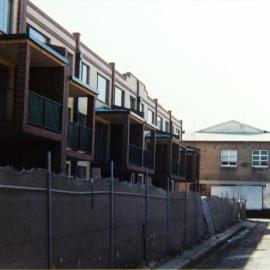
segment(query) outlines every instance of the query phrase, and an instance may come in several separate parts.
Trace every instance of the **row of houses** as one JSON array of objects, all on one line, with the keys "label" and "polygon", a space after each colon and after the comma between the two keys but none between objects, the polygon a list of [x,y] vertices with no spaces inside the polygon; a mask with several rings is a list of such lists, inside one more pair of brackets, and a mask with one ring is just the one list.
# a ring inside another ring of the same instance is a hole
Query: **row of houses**
[{"label": "row of houses", "polygon": [[197,149],[188,147],[182,143],[182,121],[176,118],[171,111],[164,108],[157,99],[151,99],[145,85],[135,76],[129,72],[122,74],[117,69],[115,63],[108,63],[82,42],[80,33],[70,33],[28,0],[0,0],[0,165],[13,165],[17,168],[47,167],[46,152],[52,151],[52,165],[55,172],[81,177],[99,176],[104,177],[109,175],[110,161],[114,161],[116,178],[135,182],[142,181],[147,173],[153,184],[165,188],[168,179],[179,188],[184,183],[190,182],[195,189],[198,179],[200,154]]}]

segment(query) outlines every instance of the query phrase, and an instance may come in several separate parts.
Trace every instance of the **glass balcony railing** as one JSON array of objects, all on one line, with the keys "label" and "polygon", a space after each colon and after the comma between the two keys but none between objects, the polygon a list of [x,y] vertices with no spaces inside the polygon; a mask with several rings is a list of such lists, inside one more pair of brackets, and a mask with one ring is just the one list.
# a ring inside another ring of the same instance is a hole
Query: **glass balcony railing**
[{"label": "glass balcony railing", "polygon": [[175,161],[172,161],[172,165],[171,170],[172,175],[184,177],[185,171],[185,169],[184,164],[181,164]]},{"label": "glass balcony railing", "polygon": [[68,134],[67,139],[68,137],[67,143],[68,147],[69,147],[73,150],[81,150],[81,151],[90,153],[91,152],[92,138],[92,132],[91,128],[81,125],[77,123],[69,122],[68,125]]},{"label": "glass balcony railing", "polygon": [[153,169],[154,167],[154,154],[152,152],[145,150],[144,149],[143,163],[144,167],[145,167],[149,169]]},{"label": "glass balcony railing", "polygon": [[34,126],[35,126],[59,133],[61,132],[61,126],[62,104],[59,103],[53,100],[35,93],[30,91],[29,90],[28,111],[28,124]]},{"label": "glass balcony railing", "polygon": [[142,148],[132,144],[130,144],[129,147],[129,161],[130,163],[135,165],[138,166],[142,166],[142,155],[143,151]]}]

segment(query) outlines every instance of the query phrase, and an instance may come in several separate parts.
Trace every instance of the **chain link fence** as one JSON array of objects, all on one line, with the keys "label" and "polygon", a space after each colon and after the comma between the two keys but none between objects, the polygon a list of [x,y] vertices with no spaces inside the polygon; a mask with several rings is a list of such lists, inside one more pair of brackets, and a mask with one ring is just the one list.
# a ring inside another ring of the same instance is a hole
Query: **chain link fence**
[{"label": "chain link fence", "polygon": [[101,268],[134,267],[142,263],[178,253],[211,235],[221,231],[245,218],[245,202],[215,197],[202,199],[198,193],[190,192],[170,192],[150,186],[129,184],[109,179],[81,180],[59,175],[52,175],[50,183],[50,175],[44,170],[37,170],[17,172],[10,168],[0,168],[0,268]]}]

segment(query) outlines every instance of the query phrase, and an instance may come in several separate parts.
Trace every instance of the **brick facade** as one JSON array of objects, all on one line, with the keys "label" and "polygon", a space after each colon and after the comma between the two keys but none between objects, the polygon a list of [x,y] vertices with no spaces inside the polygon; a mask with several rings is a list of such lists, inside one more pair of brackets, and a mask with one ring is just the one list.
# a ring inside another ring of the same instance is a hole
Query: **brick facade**
[{"label": "brick facade", "polygon": [[[189,140],[188,144],[194,147],[199,148],[201,152],[200,173],[200,179],[207,183],[207,180],[224,180],[240,182],[243,181],[263,181],[270,180],[270,168],[262,169],[252,168],[252,150],[266,150],[270,151],[270,142],[190,142]],[[225,168],[220,166],[220,156],[221,150],[238,150],[238,159],[236,168]]]}]

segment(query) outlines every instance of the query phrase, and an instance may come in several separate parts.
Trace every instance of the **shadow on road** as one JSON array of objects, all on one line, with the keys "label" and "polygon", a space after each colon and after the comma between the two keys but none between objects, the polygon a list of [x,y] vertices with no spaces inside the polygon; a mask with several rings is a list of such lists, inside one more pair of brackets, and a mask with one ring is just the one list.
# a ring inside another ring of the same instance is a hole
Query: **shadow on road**
[{"label": "shadow on road", "polygon": [[[256,259],[260,260],[260,258],[254,255],[254,253],[263,252],[267,252],[267,249],[258,247],[263,237],[270,234],[270,220],[249,220],[252,222],[256,222],[257,226],[250,230],[238,232],[240,233],[230,239],[222,246],[213,253],[196,265],[193,269],[243,269],[251,260],[256,264]],[[269,247],[270,249],[270,242]],[[270,261],[269,264],[270,267]]]}]

